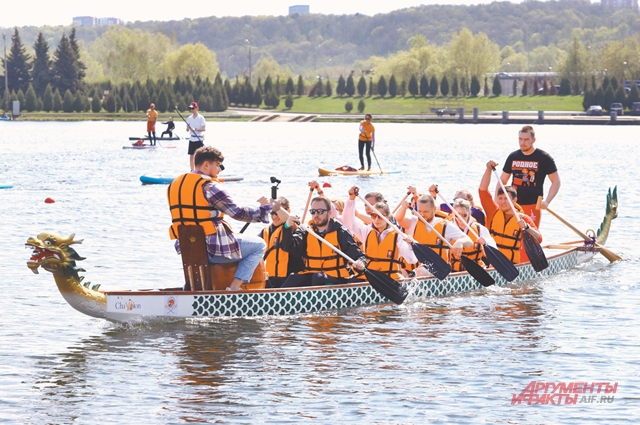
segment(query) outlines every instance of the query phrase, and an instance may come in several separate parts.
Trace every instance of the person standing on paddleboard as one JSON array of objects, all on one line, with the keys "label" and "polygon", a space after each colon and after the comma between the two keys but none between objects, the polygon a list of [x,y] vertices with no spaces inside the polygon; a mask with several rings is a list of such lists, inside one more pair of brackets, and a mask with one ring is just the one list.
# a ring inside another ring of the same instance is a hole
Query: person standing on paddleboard
[{"label": "person standing on paddleboard", "polygon": [[546,198],[542,203],[541,209],[545,209],[558,193],[561,185],[560,177],[553,157],[543,150],[533,147],[536,140],[534,129],[530,126],[524,126],[519,132],[519,141],[520,149],[511,153],[505,162],[501,179],[503,183],[507,184],[509,177],[513,174],[512,185],[517,191],[517,195],[520,205],[526,214],[532,218],[538,228],[540,224],[541,212],[536,206],[538,198],[544,196],[544,183],[547,176],[552,183]]},{"label": "person standing on paddleboard", "polygon": [[149,139],[150,145],[152,146],[156,145],[156,140],[157,140],[156,136],[155,127],[158,115],[156,108],[154,103],[151,103],[149,108],[146,113],[148,119],[147,124],[147,131]]},{"label": "person standing on paddleboard", "polygon": [[364,170],[364,163],[363,152],[366,148],[366,154],[368,165],[368,172],[371,168],[371,151],[374,151],[375,141],[375,128],[371,122],[372,118],[372,114],[366,114],[364,120],[360,124],[359,130],[360,132],[358,140],[359,154],[359,158],[361,165],[360,170]]},{"label": "person standing on paddleboard", "polygon": [[190,156],[190,170],[194,170],[194,154],[197,149],[204,146],[203,139],[203,133],[206,128],[206,122],[203,116],[198,113],[198,105],[195,101],[190,103],[189,108],[192,115],[187,118],[187,130],[190,134],[189,141],[188,155]]}]

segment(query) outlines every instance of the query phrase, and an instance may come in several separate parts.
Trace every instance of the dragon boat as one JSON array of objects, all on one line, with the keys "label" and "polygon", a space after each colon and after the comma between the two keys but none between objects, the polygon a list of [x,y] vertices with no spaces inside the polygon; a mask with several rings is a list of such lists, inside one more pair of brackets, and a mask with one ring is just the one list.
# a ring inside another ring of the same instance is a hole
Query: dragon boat
[{"label": "dragon boat", "polygon": [[[242,290],[238,291],[212,290],[185,290],[181,287],[158,289],[104,291],[83,282],[84,278],[79,272],[86,272],[75,264],[83,259],[72,246],[81,243],[73,234],[67,237],[44,231],[36,237],[30,237],[25,245],[34,251],[26,266],[37,274],[40,268],[52,273],[60,293],[71,306],[80,312],[90,316],[117,322],[127,322],[160,318],[183,318],[229,316],[233,317],[302,314],[330,310],[389,303],[387,299],[366,282],[349,284],[298,288]],[[605,216],[597,232],[588,229],[584,234],[590,239],[543,246],[549,266],[541,272],[536,272],[530,263],[516,265],[520,275],[510,283],[492,268],[486,269],[498,286],[509,286],[545,276],[553,275],[574,267],[591,259],[601,251],[609,250],[603,246],[607,240],[612,220],[617,217],[617,189],[608,192]],[[405,302],[485,289],[466,272],[457,272],[440,281],[434,277],[400,281],[409,294]],[[185,277],[191,273],[185,267]]]}]

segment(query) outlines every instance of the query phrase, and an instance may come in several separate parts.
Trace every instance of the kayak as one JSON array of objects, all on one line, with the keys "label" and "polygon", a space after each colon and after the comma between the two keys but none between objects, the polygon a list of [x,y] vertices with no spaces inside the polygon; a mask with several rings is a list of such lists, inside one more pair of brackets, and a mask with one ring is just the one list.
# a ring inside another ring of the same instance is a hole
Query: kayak
[{"label": "kayak", "polygon": [[172,149],[178,147],[175,145],[167,145],[163,146],[157,145],[132,145],[130,146],[123,146],[123,149],[140,149],[138,150],[150,149],[163,148]]},{"label": "kayak", "polygon": [[[160,140],[164,141],[169,140],[180,140],[180,137],[178,136],[174,136],[172,137],[157,137],[156,140]],[[129,137],[129,140],[133,141],[142,140],[143,140],[147,141],[151,139],[148,137]]]},{"label": "kayak", "polygon": [[402,172],[399,170],[388,170],[384,171],[376,170],[367,171],[365,170],[347,171],[337,170],[333,170],[322,168],[318,168],[319,175],[322,176],[364,176],[386,174],[398,174]]},{"label": "kayak", "polygon": [[0,189],[9,189],[13,187],[14,186],[10,183],[0,183]]},{"label": "kayak", "polygon": [[[144,184],[169,184],[176,178],[174,177],[150,176],[145,175],[140,176],[140,181]],[[219,178],[219,182],[226,182],[241,181],[245,178],[236,176],[231,176],[224,178]]]}]

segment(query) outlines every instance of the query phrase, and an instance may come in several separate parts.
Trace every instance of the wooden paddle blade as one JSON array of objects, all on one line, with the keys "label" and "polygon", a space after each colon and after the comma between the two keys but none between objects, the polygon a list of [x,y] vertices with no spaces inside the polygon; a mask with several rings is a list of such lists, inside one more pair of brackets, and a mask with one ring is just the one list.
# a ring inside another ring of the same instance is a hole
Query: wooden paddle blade
[{"label": "wooden paddle blade", "polygon": [[425,245],[413,242],[412,246],[417,259],[437,278],[440,280],[444,280],[452,270],[449,264],[439,255],[429,247]]},{"label": "wooden paddle blade", "polygon": [[525,250],[533,267],[536,272],[540,272],[548,267],[548,262],[541,246],[539,242],[530,234],[526,231],[523,232]]},{"label": "wooden paddle blade", "polygon": [[405,287],[387,275],[379,271],[366,269],[365,268],[364,273],[373,289],[394,303],[399,305],[403,303],[408,293]]},{"label": "wooden paddle blade", "polygon": [[468,273],[483,286],[487,287],[495,284],[495,281],[487,271],[477,263],[469,258],[461,255],[461,261],[465,268]]},{"label": "wooden paddle blade", "polygon": [[510,282],[516,279],[519,275],[519,271],[511,261],[509,261],[505,255],[497,249],[489,245],[484,245],[484,250],[489,262],[496,270],[499,274],[503,276],[506,280]]}]

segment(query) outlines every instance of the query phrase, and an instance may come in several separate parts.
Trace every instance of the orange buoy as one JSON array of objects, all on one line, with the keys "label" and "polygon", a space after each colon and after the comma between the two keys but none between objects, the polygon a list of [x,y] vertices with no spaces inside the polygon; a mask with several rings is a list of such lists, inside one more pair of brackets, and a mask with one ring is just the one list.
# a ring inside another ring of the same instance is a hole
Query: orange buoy
[{"label": "orange buoy", "polygon": [[49,197],[48,197],[43,201],[46,203],[50,203],[48,204],[55,203],[55,200],[53,198]]},{"label": "orange buoy", "polygon": [[330,183],[328,182],[324,182],[323,185],[324,188],[330,187],[328,188],[332,187]]}]

